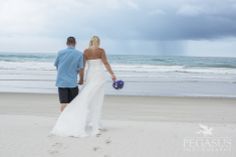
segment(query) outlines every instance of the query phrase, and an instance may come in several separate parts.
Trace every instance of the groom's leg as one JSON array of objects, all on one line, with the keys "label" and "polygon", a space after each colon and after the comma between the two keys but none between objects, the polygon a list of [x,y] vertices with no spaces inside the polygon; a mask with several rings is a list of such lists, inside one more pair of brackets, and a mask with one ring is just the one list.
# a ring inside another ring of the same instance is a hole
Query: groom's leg
[{"label": "groom's leg", "polygon": [[60,111],[62,112],[65,108],[67,105],[67,103],[61,103],[61,107]]},{"label": "groom's leg", "polygon": [[61,105],[61,112],[62,112],[69,102],[69,88],[58,88],[59,98]]},{"label": "groom's leg", "polygon": [[79,92],[79,88],[77,87],[73,88],[70,88],[69,93],[69,103],[77,96]]}]

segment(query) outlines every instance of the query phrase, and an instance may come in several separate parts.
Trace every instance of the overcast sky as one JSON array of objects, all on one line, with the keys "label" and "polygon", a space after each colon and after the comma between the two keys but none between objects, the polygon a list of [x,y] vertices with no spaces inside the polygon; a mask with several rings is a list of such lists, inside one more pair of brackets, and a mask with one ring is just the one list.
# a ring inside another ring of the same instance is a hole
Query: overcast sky
[{"label": "overcast sky", "polygon": [[102,41],[102,46],[106,49],[107,53],[114,54],[143,54],[166,55],[183,55],[206,56],[236,56],[236,0],[139,0],[45,0],[0,0],[0,51],[17,52],[56,52],[57,50],[65,47],[65,40],[67,36],[74,35],[78,40],[78,48],[82,50],[87,47],[89,39],[92,35],[99,35]]}]

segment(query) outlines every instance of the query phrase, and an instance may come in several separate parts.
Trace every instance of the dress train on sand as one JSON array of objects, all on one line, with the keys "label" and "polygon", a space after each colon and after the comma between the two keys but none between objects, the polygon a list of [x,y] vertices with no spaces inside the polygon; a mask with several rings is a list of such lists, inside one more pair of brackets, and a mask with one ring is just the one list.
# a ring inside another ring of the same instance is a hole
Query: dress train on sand
[{"label": "dress train on sand", "polygon": [[104,68],[101,59],[87,60],[87,68],[85,78],[85,82],[78,96],[77,95],[73,101],[67,105],[67,106],[64,110],[60,115],[54,127],[51,132],[51,134],[62,136],[85,137],[85,136],[94,135],[98,133],[101,126],[100,117],[101,119],[101,113],[104,97],[104,86],[106,81]]}]

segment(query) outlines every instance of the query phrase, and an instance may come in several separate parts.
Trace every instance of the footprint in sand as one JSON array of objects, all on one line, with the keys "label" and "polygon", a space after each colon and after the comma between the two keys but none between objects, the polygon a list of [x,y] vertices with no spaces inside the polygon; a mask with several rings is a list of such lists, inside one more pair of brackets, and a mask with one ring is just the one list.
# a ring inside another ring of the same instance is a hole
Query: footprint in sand
[{"label": "footprint in sand", "polygon": [[102,148],[98,147],[93,147],[93,150],[96,151]]},{"label": "footprint in sand", "polygon": [[103,132],[107,132],[108,130],[105,128],[100,128],[99,130]]},{"label": "footprint in sand", "polygon": [[95,135],[97,136],[95,137],[99,137],[103,134],[99,133]]},{"label": "footprint in sand", "polygon": [[49,150],[49,152],[51,155],[58,154],[60,152],[56,150]]},{"label": "footprint in sand", "polygon": [[59,153],[59,149],[60,151],[63,146],[63,144],[58,142],[56,142],[52,144],[51,147],[52,147],[49,151],[50,154],[54,155]]},{"label": "footprint in sand", "polygon": [[52,147],[62,147],[63,146],[62,143],[57,142],[53,144],[52,143]]},{"label": "footprint in sand", "polygon": [[109,144],[113,141],[110,139],[106,139],[105,142],[107,144]]}]

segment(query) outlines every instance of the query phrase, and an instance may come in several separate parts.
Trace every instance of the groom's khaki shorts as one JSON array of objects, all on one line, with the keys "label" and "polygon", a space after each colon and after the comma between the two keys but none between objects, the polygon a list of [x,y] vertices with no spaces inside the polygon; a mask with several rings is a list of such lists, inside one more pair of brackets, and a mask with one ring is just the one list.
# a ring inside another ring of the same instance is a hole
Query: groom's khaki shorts
[{"label": "groom's khaki shorts", "polygon": [[59,87],[58,90],[60,103],[69,103],[78,95],[79,91],[78,87],[72,88],[63,88]]}]

